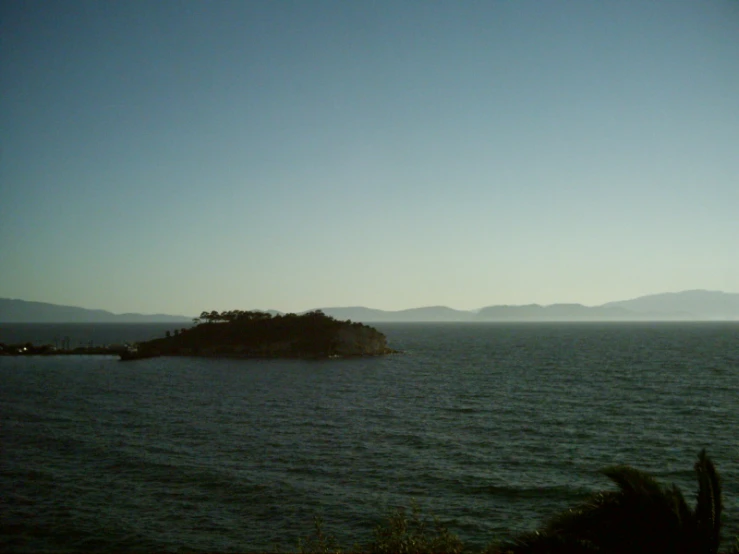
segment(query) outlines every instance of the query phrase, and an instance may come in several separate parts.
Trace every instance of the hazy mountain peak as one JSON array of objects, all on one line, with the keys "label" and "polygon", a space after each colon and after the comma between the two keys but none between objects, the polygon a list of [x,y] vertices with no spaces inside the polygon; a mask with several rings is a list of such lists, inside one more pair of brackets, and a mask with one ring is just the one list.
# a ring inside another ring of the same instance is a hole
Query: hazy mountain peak
[{"label": "hazy mountain peak", "polygon": [[647,295],[628,300],[607,303],[602,307],[618,307],[642,314],[659,314],[663,315],[678,314],[688,315],[698,319],[707,318],[735,318],[739,319],[739,293],[729,293],[718,291],[695,289],[678,292],[670,292]]}]

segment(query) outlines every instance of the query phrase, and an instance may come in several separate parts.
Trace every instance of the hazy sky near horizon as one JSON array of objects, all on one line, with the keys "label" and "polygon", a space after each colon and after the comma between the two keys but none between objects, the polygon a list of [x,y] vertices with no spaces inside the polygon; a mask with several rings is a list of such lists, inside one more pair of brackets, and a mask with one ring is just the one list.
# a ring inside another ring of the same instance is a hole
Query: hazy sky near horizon
[{"label": "hazy sky near horizon", "polygon": [[317,307],[359,305],[390,309],[442,304],[466,310],[492,304],[575,302],[595,304],[653,293],[700,288],[739,292],[739,1],[733,0],[394,1],[390,2],[193,0],[59,1],[4,1],[0,9],[0,296],[122,311],[198,314],[202,309],[267,308],[295,311]]}]

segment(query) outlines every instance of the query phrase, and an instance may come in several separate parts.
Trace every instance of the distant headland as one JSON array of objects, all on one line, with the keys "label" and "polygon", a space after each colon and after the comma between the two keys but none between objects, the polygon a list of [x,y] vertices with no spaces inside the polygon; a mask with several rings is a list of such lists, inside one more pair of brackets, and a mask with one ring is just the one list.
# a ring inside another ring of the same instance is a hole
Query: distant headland
[{"label": "distant headland", "polygon": [[[562,321],[672,321],[717,320],[739,321],[739,293],[701,290],[691,290],[682,292],[653,294],[629,300],[611,302],[597,306],[587,306],[575,303],[543,305],[536,304],[522,305],[493,305],[474,310],[458,310],[443,306],[434,306],[392,311],[361,307],[325,307],[319,309],[325,314],[341,320],[349,319],[365,323],[398,322],[471,322]],[[20,300],[0,298],[0,323],[191,323],[191,317],[162,314],[116,314],[106,311]],[[274,310],[267,310],[272,316],[285,315]]]},{"label": "distant headland", "polygon": [[0,323],[191,323],[193,317],[163,314],[143,314],[133,313],[115,314],[105,310],[93,309],[14,299],[0,298]]}]

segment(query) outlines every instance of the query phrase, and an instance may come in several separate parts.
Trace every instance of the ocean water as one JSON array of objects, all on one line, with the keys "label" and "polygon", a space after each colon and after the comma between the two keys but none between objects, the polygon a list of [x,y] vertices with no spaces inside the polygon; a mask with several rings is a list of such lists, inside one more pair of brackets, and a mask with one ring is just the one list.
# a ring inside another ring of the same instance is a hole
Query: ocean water
[{"label": "ocean water", "polygon": [[[613,323],[609,324],[398,324],[377,326],[403,354],[373,359],[309,361],[161,358],[122,363],[111,357],[0,357],[0,551],[246,551],[296,548],[298,537],[309,534],[315,514],[323,517],[326,528],[348,546],[369,540],[372,529],[392,507],[409,505],[414,498],[425,512],[436,515],[468,543],[480,546],[509,532],[533,529],[543,518],[610,484],[597,470],[620,462],[652,472],[662,481],[677,483],[691,504],[697,489],[692,469],[698,450],[707,448],[724,480],[724,537],[739,533],[739,325],[735,323]],[[0,342],[18,340],[52,341],[56,335],[99,344],[159,336],[170,326],[5,326],[0,327]]]}]

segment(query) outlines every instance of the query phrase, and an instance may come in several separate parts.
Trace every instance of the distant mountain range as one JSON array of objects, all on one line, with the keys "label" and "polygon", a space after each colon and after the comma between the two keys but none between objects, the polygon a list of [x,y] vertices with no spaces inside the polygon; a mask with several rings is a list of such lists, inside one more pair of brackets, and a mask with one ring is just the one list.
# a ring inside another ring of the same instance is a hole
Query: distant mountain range
[{"label": "distant mountain range", "polygon": [[89,309],[38,302],[0,298],[0,323],[153,323],[157,322],[168,323],[191,323],[193,318],[182,316],[159,314],[143,314],[133,313],[115,314],[109,311]]},{"label": "distant mountain range", "polygon": [[524,305],[497,305],[485,307],[475,311],[456,310],[442,306],[428,307],[395,311],[385,311],[361,307],[339,308],[323,308],[324,313],[340,319],[350,319],[363,322],[442,322],[529,321],[634,321],[667,320],[739,320],[739,293],[728,293],[717,291],[693,290],[674,293],[668,293],[645,296],[630,300],[611,302],[598,306],[585,306],[580,304]]},{"label": "distant mountain range", "polygon": [[[543,306],[536,304],[511,306],[507,305],[488,306],[476,311],[457,310],[443,306],[424,307],[397,311],[389,311],[360,307],[332,307],[320,308],[323,312],[340,320],[348,319],[365,323],[386,322],[483,322],[506,321],[638,321],[661,320],[739,320],[739,293],[729,293],[717,291],[693,290],[681,292],[657,294],[590,307],[579,304],[555,304]],[[45,303],[6,299],[0,299],[0,323],[77,323],[112,322],[116,323],[191,322],[191,317],[161,314],[115,314],[102,310],[93,310]],[[281,312],[269,310],[273,315]]]}]

